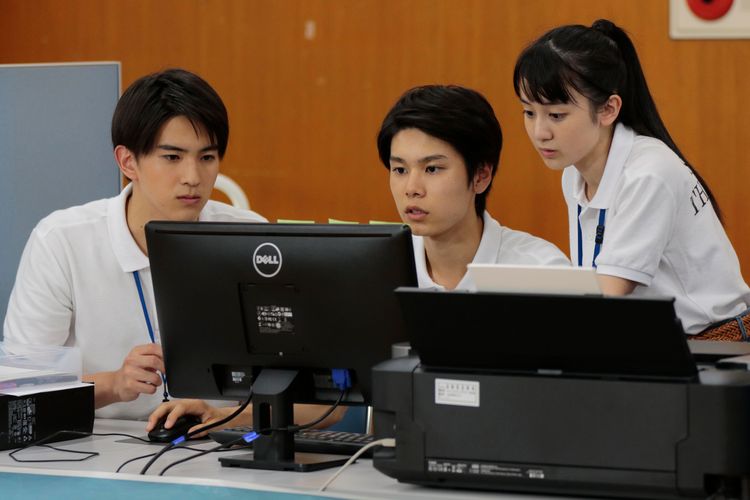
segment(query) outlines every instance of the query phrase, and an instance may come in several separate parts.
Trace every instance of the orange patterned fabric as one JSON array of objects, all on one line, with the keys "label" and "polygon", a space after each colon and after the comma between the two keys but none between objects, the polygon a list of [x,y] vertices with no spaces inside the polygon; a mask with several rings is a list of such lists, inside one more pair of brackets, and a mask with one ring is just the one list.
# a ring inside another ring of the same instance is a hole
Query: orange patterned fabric
[{"label": "orange patterned fabric", "polygon": [[701,340],[730,341],[750,341],[750,339],[743,338],[742,332],[738,321],[742,321],[746,332],[750,335],[750,314],[746,314],[740,318],[735,318],[720,325],[702,332],[692,337],[692,339]]}]

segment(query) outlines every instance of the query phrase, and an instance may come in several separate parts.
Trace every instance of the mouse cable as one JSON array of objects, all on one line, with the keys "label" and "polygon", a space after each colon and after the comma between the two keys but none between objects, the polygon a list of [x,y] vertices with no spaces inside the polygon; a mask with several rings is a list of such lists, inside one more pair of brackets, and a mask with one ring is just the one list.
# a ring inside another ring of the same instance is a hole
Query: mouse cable
[{"label": "mouse cable", "polygon": [[[115,471],[115,473],[119,473],[125,466],[133,462],[154,456],[156,452],[148,454],[128,459],[119,466]],[[205,450],[189,446],[181,446],[170,449],[170,451],[175,450],[187,450],[195,452],[201,452]],[[224,450],[215,450],[219,452],[226,451],[234,451],[230,449]]]},{"label": "mouse cable", "polygon": [[284,428],[266,428],[255,431],[251,431],[245,434],[241,437],[227,443],[222,444],[210,449],[204,450],[198,453],[171,463],[158,473],[161,477],[166,471],[175,466],[201,456],[214,452],[222,451],[222,449],[229,449],[234,446],[240,444],[246,446],[253,441],[265,433],[275,431],[295,432],[309,428],[314,426],[328,418],[332,413],[340,404],[348,392],[348,389],[343,389],[338,398],[321,416],[310,422],[304,424],[291,426]]},{"label": "mouse cable", "polygon": [[157,454],[156,453],[156,452],[145,455],[143,455],[131,458],[119,465],[115,471],[115,473],[120,473],[121,470],[127,465],[135,461],[151,457]]},{"label": "mouse cable", "polygon": [[247,445],[259,437],[260,437],[260,433],[256,433],[255,431],[250,431],[241,437],[234,440],[233,441],[210,448],[171,463],[160,471],[158,475],[162,476],[166,471],[175,466],[193,459],[210,453],[224,451],[236,451],[236,449],[230,449],[237,444],[242,444]]},{"label": "mouse cable", "polygon": [[[136,439],[148,443],[149,441],[140,437],[123,433],[97,433],[81,431],[65,430],[59,430],[45,437],[27,444],[10,452],[9,455],[14,461],[21,463],[37,463],[60,462],[77,462],[86,460],[100,454],[97,452],[89,452],[60,448],[45,444],[60,435],[70,435],[83,437],[96,436],[121,436]],[[42,460],[17,458],[16,454],[24,450],[36,446],[45,447],[57,451],[68,453],[88,455],[82,458],[70,459],[48,459]]]},{"label": "mouse cable", "polygon": [[391,447],[395,447],[396,443],[395,438],[383,438],[371,442],[361,448],[354,454],[320,487],[318,491],[321,492],[325,491],[336,478],[358,458],[369,449],[376,446]]},{"label": "mouse cable", "polygon": [[183,438],[184,439],[178,438],[176,440],[178,445],[183,441],[203,432],[207,431],[230,421],[244,411],[251,402],[253,393],[252,394],[252,387],[245,401],[233,412],[227,416],[210,424],[204,425],[193,431],[187,433]]},{"label": "mouse cable", "polygon": [[230,421],[244,411],[251,402],[253,393],[252,392],[252,387],[247,398],[236,410],[229,415],[213,423],[201,426],[197,429],[177,438],[165,446],[148,461],[139,474],[144,475],[155,461],[163,454],[186,441],[188,439],[193,436],[211,429]]}]

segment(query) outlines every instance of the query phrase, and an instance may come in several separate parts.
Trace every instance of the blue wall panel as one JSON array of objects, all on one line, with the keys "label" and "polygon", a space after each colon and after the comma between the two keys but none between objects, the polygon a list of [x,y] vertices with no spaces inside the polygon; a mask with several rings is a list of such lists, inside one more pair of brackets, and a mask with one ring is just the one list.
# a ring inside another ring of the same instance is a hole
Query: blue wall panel
[{"label": "blue wall panel", "polygon": [[30,232],[39,220],[54,210],[114,195],[120,191],[120,175],[113,158],[110,136],[111,117],[120,92],[120,63],[73,64],[42,65],[0,65],[0,236],[0,319],[4,317],[21,253]]}]

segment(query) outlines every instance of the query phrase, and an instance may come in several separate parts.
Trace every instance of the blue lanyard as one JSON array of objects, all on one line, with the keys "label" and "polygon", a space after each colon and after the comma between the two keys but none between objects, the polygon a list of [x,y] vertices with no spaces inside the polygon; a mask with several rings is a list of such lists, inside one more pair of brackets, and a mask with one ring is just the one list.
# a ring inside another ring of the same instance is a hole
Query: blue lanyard
[{"label": "blue lanyard", "polygon": [[[156,343],[155,337],[145,300],[141,283],[138,271],[137,270],[132,273],[135,281],[146,324],[147,325],[148,333],[152,343]],[[165,375],[162,373],[161,375],[164,386],[164,401],[169,401]]]},{"label": "blue lanyard", "polygon": [[[599,214],[598,223],[596,230],[594,252],[592,260],[592,265],[595,269],[597,267],[596,260],[600,252],[603,241],[605,225],[606,209],[599,209]],[[582,230],[580,220],[580,216],[582,209],[580,205],[578,205],[577,213],[578,213],[577,221],[578,229],[578,266],[583,267],[583,251],[582,247],[583,245]]]},{"label": "blue lanyard", "polygon": [[144,296],[142,287],[141,282],[138,271],[134,271],[133,274],[139,296],[140,300],[148,331],[149,336],[152,342],[155,343],[155,337],[149,315]]}]

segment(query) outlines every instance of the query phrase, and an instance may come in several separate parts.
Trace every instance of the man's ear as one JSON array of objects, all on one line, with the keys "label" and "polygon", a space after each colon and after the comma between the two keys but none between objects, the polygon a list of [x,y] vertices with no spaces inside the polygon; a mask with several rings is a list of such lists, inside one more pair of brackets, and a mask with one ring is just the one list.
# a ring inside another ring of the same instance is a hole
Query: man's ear
[{"label": "man's ear", "polygon": [[114,156],[117,164],[123,175],[132,181],[138,180],[137,160],[135,154],[123,145],[117,145],[114,150]]},{"label": "man's ear", "polygon": [[612,125],[616,121],[622,106],[622,100],[619,95],[613,94],[608,99],[600,108],[598,112],[599,120],[601,125],[606,126]]},{"label": "man's ear", "polygon": [[475,173],[472,185],[473,190],[476,194],[480,194],[484,192],[489,186],[492,180],[492,169],[491,165],[487,164],[481,164]]}]

